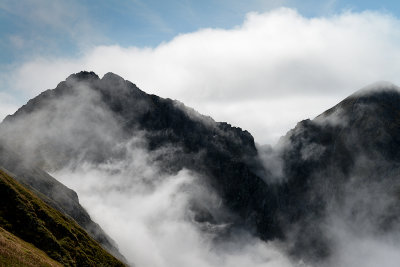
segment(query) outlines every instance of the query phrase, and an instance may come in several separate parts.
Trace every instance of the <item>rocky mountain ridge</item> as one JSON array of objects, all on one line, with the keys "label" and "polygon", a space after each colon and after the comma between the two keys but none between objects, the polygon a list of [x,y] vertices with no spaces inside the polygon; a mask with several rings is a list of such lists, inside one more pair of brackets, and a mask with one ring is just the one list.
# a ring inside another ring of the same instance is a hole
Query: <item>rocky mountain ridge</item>
[{"label": "rocky mountain ridge", "polygon": [[[212,224],[229,223],[232,227],[243,228],[266,241],[278,239],[288,243],[288,251],[295,257],[314,260],[327,260],[340,242],[327,229],[333,221],[342,220],[365,225],[365,231],[389,235],[399,229],[399,203],[400,180],[398,176],[400,151],[400,94],[397,87],[388,85],[377,90],[362,91],[352,95],[314,119],[301,121],[283,137],[277,147],[264,151],[256,147],[253,137],[248,132],[225,123],[216,122],[209,117],[204,116],[176,101],[147,94],[128,81],[110,72],[100,79],[94,72],[81,72],[70,76],[53,90],[48,90],[31,100],[13,115],[8,116],[0,126],[1,141],[25,158],[26,164],[51,171],[86,163],[96,165],[125,158],[130,150],[132,142],[150,153],[153,161],[162,173],[173,174],[185,169],[195,172],[203,178],[203,182],[217,192],[224,206],[230,211],[231,216],[220,218],[213,212],[214,208],[196,202],[192,208],[196,214],[195,220]],[[73,203],[76,199],[73,192],[62,190]],[[265,164],[265,158],[281,164]],[[379,207],[373,203],[376,198],[381,199]],[[64,208],[67,214],[77,210]],[[25,133],[29,133],[29,139],[24,139]]]}]

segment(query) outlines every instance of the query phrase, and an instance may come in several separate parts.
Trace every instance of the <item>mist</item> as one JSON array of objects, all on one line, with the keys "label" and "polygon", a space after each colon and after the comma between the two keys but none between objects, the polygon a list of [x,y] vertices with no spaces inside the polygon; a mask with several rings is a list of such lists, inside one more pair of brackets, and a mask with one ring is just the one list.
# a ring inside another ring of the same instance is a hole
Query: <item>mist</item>
[{"label": "mist", "polygon": [[281,249],[272,242],[268,243],[264,242],[244,231],[233,233],[226,237],[219,237],[230,226],[225,224],[211,224],[207,222],[198,222],[194,219],[195,214],[191,207],[192,203],[199,202],[216,217],[226,217],[229,212],[220,205],[221,201],[211,188],[204,184],[196,174],[184,169],[172,177],[160,174],[155,163],[151,161],[152,156],[146,151],[133,146],[130,150],[128,158],[122,161],[96,166],[85,165],[71,170],[67,168],[52,174],[63,183],[77,191],[83,206],[87,208],[93,218],[97,222],[115,239],[123,255],[136,266],[251,266],[294,266]]},{"label": "mist", "polygon": [[[374,142],[388,142],[391,132],[381,132],[375,139],[366,139],[371,145],[364,145],[357,128],[351,128],[352,123],[361,121],[367,129],[382,125],[371,116],[369,122],[361,118],[378,110],[358,99],[349,113],[340,107],[323,114],[312,121],[306,120],[301,122],[274,146],[258,146],[258,156],[265,174],[263,182],[280,192],[287,186],[293,188],[289,196],[294,199],[285,200],[285,194],[277,195],[281,210],[275,215],[281,220],[285,238],[267,241],[260,239],[251,227],[236,224],[238,215],[228,208],[216,189],[211,185],[207,172],[201,173],[185,167],[174,169],[174,162],[193,160],[199,165],[202,152],[184,154],[182,144],[169,141],[151,150],[150,137],[158,134],[164,137],[169,128],[150,133],[126,121],[127,117],[135,121],[140,120],[140,115],[155,112],[161,100],[148,96],[134,85],[113,74],[107,74],[101,79],[93,73],[83,73],[70,77],[55,90],[45,92],[30,102],[14,116],[8,117],[1,126],[1,140],[23,155],[25,160],[48,171],[58,180],[77,192],[81,203],[93,218],[117,243],[120,251],[132,266],[205,266],[274,266],[278,267],[315,266],[395,266],[399,258],[396,252],[400,246],[399,221],[396,193],[400,186],[397,180],[399,167],[381,154]],[[183,110],[186,117],[216,134],[216,122],[175,101],[165,100],[173,110]],[[303,184],[295,184],[303,179],[308,187],[299,193]],[[296,175],[307,168],[306,178]],[[345,139],[336,138],[336,133],[347,134]],[[174,113],[177,120],[183,119]]]}]

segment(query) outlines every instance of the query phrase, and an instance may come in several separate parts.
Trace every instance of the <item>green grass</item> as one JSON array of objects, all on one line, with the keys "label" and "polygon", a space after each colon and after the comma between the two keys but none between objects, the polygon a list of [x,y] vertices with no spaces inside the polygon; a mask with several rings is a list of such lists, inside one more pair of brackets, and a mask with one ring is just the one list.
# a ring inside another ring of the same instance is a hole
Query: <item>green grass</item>
[{"label": "green grass", "polygon": [[0,266],[11,266],[15,267],[20,266],[29,266],[52,267],[61,267],[62,265],[50,258],[47,254],[28,243],[24,241],[0,227]]},{"label": "green grass", "polygon": [[12,234],[33,245],[47,254],[51,258],[65,266],[124,266],[124,264],[107,252],[95,241],[73,220],[48,205],[32,192],[20,184],[0,169],[0,226]]}]

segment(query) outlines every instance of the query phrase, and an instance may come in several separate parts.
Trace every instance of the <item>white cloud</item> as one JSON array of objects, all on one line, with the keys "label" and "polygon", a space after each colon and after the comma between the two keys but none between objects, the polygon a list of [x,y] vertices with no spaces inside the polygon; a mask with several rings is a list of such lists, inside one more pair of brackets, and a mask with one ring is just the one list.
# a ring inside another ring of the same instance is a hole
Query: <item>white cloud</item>
[{"label": "white cloud", "polygon": [[30,98],[46,88],[53,88],[70,74],[82,70],[92,70],[101,75],[111,71],[135,83],[146,92],[179,100],[203,113],[210,115],[217,120],[225,120],[235,125],[243,127],[252,132],[259,143],[274,142],[301,118],[314,117],[349,94],[370,83],[380,80],[386,80],[399,84],[400,56],[400,20],[387,14],[370,12],[357,13],[347,12],[332,17],[306,18],[291,9],[282,8],[261,14],[257,13],[249,13],[242,25],[231,29],[203,29],[192,33],[180,35],[169,42],[161,44],[154,48],[146,48],[111,46],[99,46],[89,51],[83,52],[81,57],[72,59],[60,58],[37,58],[20,65],[11,76],[7,76],[7,84],[14,89],[23,90]]}]

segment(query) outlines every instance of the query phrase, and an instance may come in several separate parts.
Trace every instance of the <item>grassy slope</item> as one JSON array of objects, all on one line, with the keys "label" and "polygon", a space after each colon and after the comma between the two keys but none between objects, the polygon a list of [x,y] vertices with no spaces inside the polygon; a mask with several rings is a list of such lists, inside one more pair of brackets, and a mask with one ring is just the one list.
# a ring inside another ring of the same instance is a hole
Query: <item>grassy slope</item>
[{"label": "grassy slope", "polygon": [[4,172],[0,170],[0,226],[27,242],[32,244],[44,252],[50,257],[65,266],[125,266],[107,252],[82,229],[76,222],[49,206],[33,193],[17,182]]},{"label": "grassy slope", "polygon": [[48,257],[48,255],[43,252],[32,245],[24,241],[0,227],[0,266],[28,266],[57,267],[62,266],[61,264]]}]

